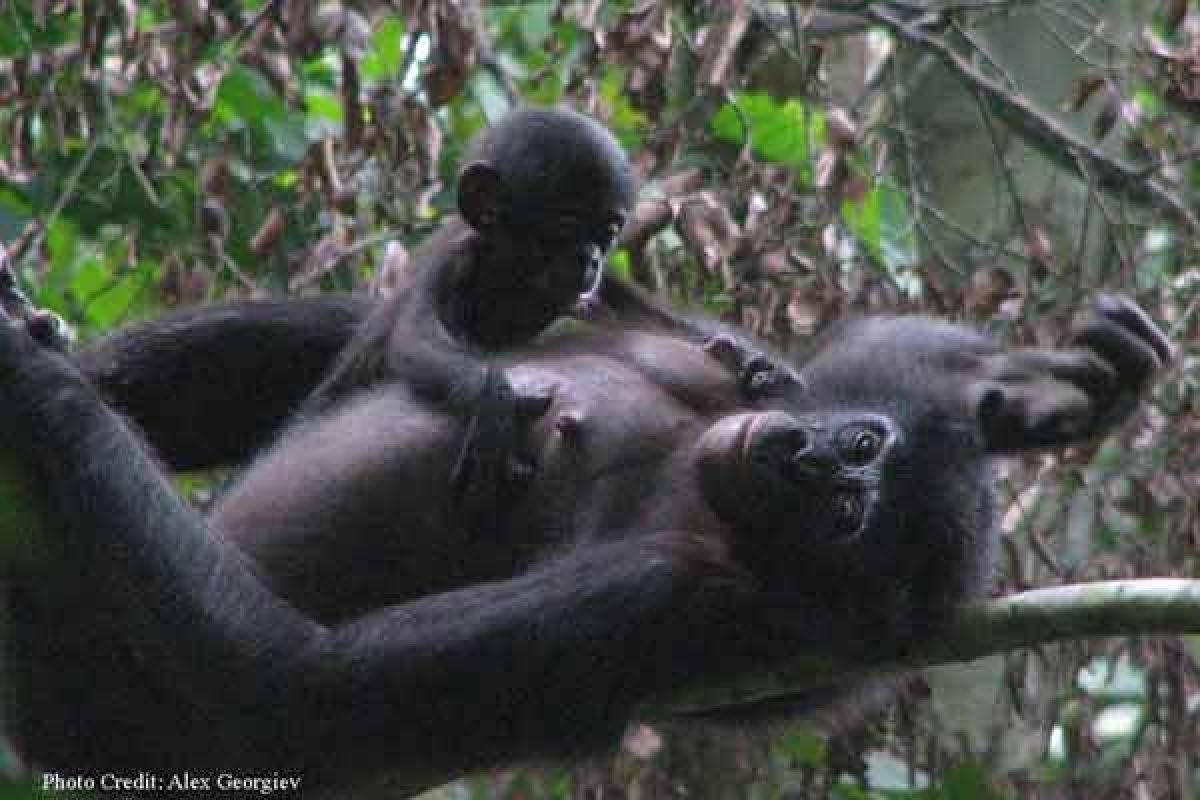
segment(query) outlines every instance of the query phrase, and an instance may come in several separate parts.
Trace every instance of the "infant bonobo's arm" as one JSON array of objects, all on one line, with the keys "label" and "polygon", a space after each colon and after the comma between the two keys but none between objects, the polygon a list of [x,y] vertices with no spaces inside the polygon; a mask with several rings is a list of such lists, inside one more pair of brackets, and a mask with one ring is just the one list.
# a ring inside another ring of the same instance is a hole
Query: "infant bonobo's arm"
[{"label": "infant bonobo's arm", "polygon": [[645,292],[615,276],[607,275],[593,296],[581,303],[581,315],[597,321],[607,312],[621,325],[656,329],[694,341],[733,374],[743,395],[747,400],[754,401],[776,396],[801,385],[800,374],[783,358],[772,354],[745,334],[713,320],[700,316],[690,316],[672,310],[648,296]]}]

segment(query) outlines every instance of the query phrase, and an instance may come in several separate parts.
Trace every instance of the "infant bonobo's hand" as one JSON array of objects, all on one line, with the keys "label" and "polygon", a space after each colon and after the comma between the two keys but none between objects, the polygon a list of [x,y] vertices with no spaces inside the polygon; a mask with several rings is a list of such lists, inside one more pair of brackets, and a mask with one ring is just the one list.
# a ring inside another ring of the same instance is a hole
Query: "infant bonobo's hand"
[{"label": "infant bonobo's hand", "polygon": [[513,491],[520,490],[534,475],[537,466],[521,449],[529,425],[545,413],[553,400],[549,395],[532,393],[517,394],[501,369],[487,366],[474,411],[468,420],[461,448],[451,476],[452,491],[467,528],[474,534],[482,533],[485,527],[499,518]]},{"label": "infant bonobo's hand", "polygon": [[1089,317],[1070,337],[1067,348],[1059,350],[1023,349],[984,358],[980,378],[971,384],[970,390],[987,448],[997,453],[1067,445],[1103,434],[1128,417],[1158,371],[1171,359],[1174,350],[1168,339],[1146,313],[1127,298],[1115,295],[1099,296]]},{"label": "infant bonobo's hand", "polygon": [[751,402],[778,395],[790,388],[801,386],[801,380],[798,373],[782,359],[775,358],[756,348],[747,340],[727,332],[720,332],[704,340],[703,347],[706,352],[729,370],[736,378],[742,394]]}]

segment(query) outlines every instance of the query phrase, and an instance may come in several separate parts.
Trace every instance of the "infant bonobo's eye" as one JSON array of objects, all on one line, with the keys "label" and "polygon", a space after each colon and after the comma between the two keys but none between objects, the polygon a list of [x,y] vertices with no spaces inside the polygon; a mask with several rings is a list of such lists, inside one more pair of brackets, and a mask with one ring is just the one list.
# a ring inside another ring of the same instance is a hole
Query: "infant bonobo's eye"
[{"label": "infant bonobo's eye", "polygon": [[594,231],[590,239],[604,251],[608,251],[615,242],[625,222],[625,215],[620,212],[615,212],[607,217]]},{"label": "infant bonobo's eye", "polygon": [[609,219],[606,230],[607,235],[607,239],[610,244],[615,241],[620,232],[624,226],[626,221],[626,214],[619,212],[613,214]]},{"label": "infant bonobo's eye", "polygon": [[879,455],[883,445],[883,436],[878,432],[869,428],[856,428],[843,437],[841,448],[843,456],[849,463],[855,466],[864,466],[870,463]]}]

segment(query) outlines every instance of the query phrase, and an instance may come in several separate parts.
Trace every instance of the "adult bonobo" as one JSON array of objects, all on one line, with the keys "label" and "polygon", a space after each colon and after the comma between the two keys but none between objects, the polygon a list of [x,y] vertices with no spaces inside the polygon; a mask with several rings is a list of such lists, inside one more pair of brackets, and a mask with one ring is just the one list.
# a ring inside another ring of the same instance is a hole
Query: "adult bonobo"
[{"label": "adult bonobo", "polygon": [[[161,379],[159,353],[212,365],[226,347],[237,370],[183,372],[173,392],[189,398],[178,422],[216,433],[240,422],[223,401],[209,414],[201,398],[243,395],[263,378],[255,352],[299,365],[319,351],[289,345],[298,318],[329,330],[309,335],[327,344],[349,333],[353,307],[310,301],[214,308],[127,331],[72,360],[38,344],[18,323],[0,325],[0,440],[44,518],[41,553],[5,564],[12,642],[8,664],[20,703],[10,716],[19,748],[34,764],[68,774],[277,772],[302,777],[304,787],[341,786],[391,773],[412,790],[467,771],[532,757],[573,754],[611,742],[641,702],[667,689],[715,680],[803,652],[854,656],[887,646],[908,646],[986,582],[991,522],[989,462],[993,454],[1063,444],[1101,432],[1123,415],[1169,353],[1165,340],[1144,314],[1123,300],[1107,299],[1064,351],[1008,350],[960,328],[919,319],[869,319],[847,326],[815,349],[800,371],[806,384],[748,408],[737,378],[692,341],[652,332],[574,333],[509,354],[501,364],[517,393],[547,395],[551,406],[526,432],[540,468],[513,504],[496,510],[497,535],[474,541],[447,507],[447,485],[465,426],[398,383],[383,384],[298,424],[252,466],[207,521],[181,501],[139,435],[101,398],[167,431],[169,411],[139,405]],[[187,452],[192,439],[166,438],[172,462],[206,466],[215,451]],[[283,424],[249,408],[255,426]],[[301,398],[304,387],[284,381],[282,392]]]}]

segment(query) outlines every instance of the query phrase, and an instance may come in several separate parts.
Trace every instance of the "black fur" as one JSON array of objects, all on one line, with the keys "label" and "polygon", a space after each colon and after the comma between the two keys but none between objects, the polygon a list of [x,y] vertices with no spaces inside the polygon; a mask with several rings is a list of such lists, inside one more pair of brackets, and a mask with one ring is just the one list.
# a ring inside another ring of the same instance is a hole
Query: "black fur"
[{"label": "black fur", "polygon": [[[6,662],[21,702],[9,716],[21,751],[35,765],[68,773],[264,770],[303,776],[305,789],[346,786],[390,773],[411,790],[469,771],[520,759],[576,754],[611,742],[639,703],[671,688],[723,678],[807,651],[854,657],[918,645],[955,604],[980,592],[989,570],[992,455],[1092,436],[1122,417],[1170,348],[1136,308],[1115,299],[1083,328],[1077,345],[1062,351],[1007,351],[971,332],[927,320],[867,319],[843,328],[802,363],[800,383],[748,407],[737,378],[692,341],[644,331],[568,337],[498,360],[517,393],[550,395],[551,407],[527,432],[540,469],[522,495],[494,510],[495,535],[476,542],[448,507],[447,485],[464,426],[400,384],[383,384],[294,427],[245,474],[208,521],[181,502],[141,437],[105,401],[76,364],[0,319],[0,439],[45,519],[46,548],[35,561],[5,561],[11,640]],[[110,400],[171,451],[171,463],[200,464],[245,455],[222,432],[232,428],[258,440],[275,430],[302,389],[285,375],[267,413],[221,399],[249,397],[260,378],[252,351],[267,352],[309,375],[317,374],[360,305],[284,313],[279,305],[196,311],[134,330],[79,357]],[[165,359],[216,364],[224,351],[229,369],[184,377],[187,402],[149,403],[145,393]],[[798,455],[833,459],[840,488],[863,492],[860,524],[846,525],[820,476],[779,449],[791,440]],[[884,431],[878,458],[861,457],[820,433],[851,421]],[[317,349],[296,342],[290,321],[307,315]]]}]

